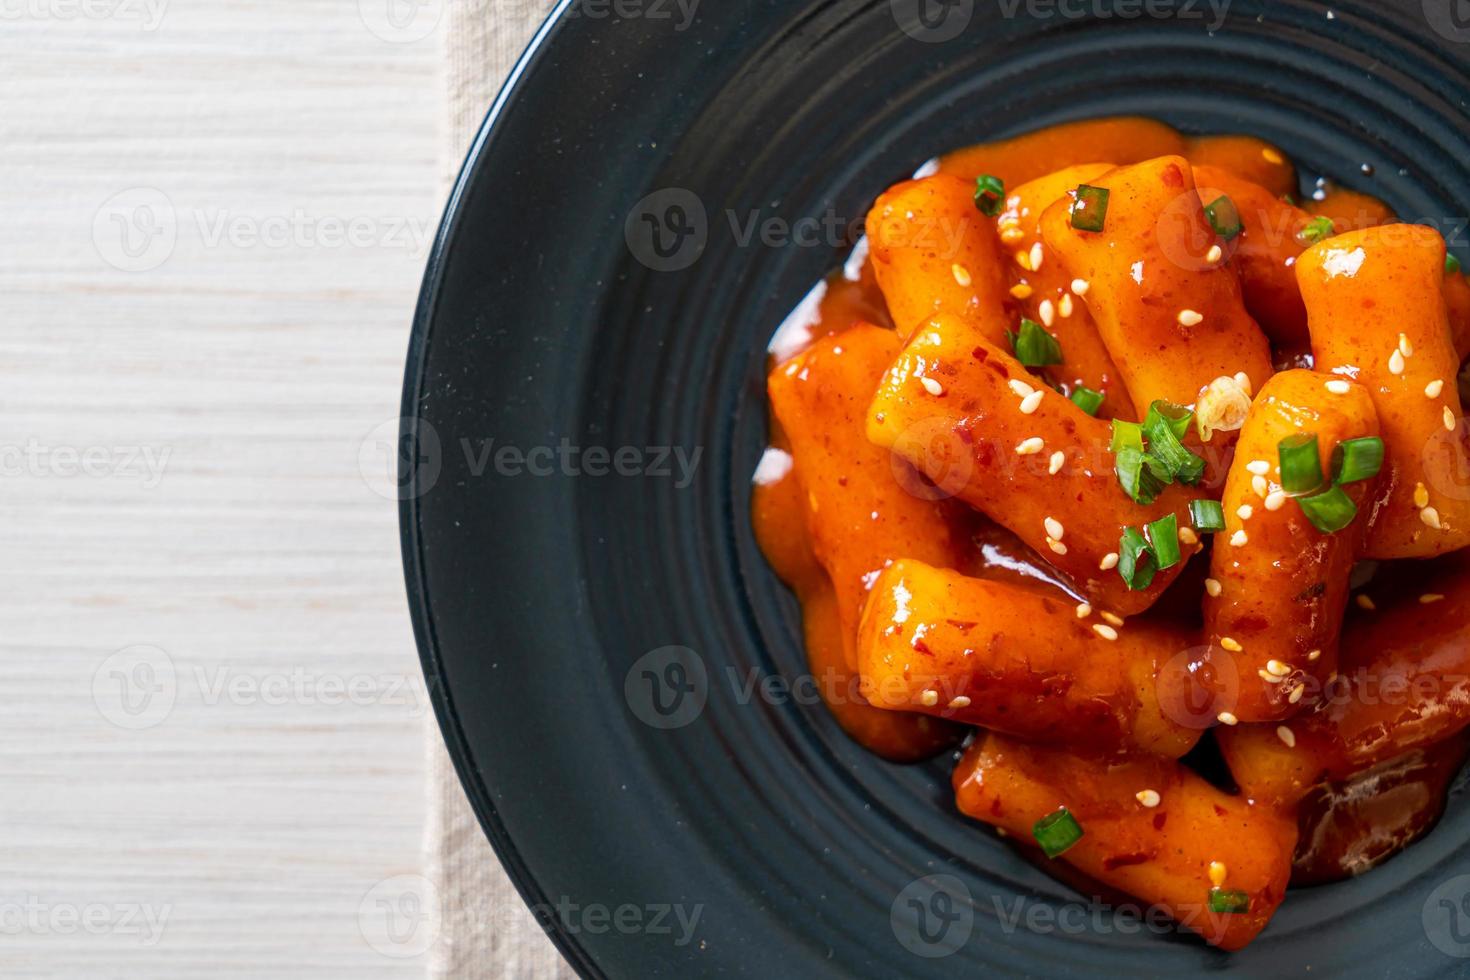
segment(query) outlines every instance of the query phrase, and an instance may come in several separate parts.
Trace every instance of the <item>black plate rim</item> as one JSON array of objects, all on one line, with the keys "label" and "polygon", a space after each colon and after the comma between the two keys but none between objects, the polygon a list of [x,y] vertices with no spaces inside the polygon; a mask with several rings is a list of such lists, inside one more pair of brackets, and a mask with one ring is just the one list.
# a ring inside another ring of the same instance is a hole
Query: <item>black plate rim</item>
[{"label": "black plate rim", "polygon": [[[428,601],[418,522],[418,498],[408,495],[399,501],[399,531],[407,600],[421,666],[437,723],[460,783],[499,862],[527,908],[547,907],[547,896],[512,841],[485,786],[475,775],[469,759],[469,747],[445,675]],[[563,12],[576,0],[560,0],[523,50],[484,118],[452,188],[431,249],[414,314],[406,360],[400,416],[400,436],[408,434],[418,419],[418,404],[422,392],[424,361],[446,265],[446,253],[460,225],[463,197],[476,180],[488,146],[494,138],[505,111],[520,94],[520,81],[530,67],[546,53],[546,43],[560,23]],[[604,977],[582,946],[552,917],[536,916],[538,924],[580,977]]]}]

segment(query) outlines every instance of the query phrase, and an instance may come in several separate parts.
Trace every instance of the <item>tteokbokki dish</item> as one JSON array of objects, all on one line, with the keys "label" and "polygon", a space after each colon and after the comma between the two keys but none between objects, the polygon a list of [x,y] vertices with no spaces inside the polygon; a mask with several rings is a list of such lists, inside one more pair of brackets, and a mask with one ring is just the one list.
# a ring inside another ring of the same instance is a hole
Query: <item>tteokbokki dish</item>
[{"label": "tteokbokki dish", "polygon": [[1249,137],[1190,138],[1146,119],[1082,122],[949,154],[878,197],[854,254],[778,332],[768,384],[773,442],[757,474],[754,523],[767,559],[800,598],[809,664],[845,732],[881,757],[903,763],[957,752],[955,806],[1060,875],[1161,908],[1216,947],[1239,950],[1261,933],[1292,886],[1325,883],[1368,871],[1432,829],[1466,754],[1470,677],[1470,469],[1458,374],[1470,347],[1470,286],[1435,228],[1401,222],[1375,199],[1322,184],[1301,196],[1295,167],[1278,148]]}]

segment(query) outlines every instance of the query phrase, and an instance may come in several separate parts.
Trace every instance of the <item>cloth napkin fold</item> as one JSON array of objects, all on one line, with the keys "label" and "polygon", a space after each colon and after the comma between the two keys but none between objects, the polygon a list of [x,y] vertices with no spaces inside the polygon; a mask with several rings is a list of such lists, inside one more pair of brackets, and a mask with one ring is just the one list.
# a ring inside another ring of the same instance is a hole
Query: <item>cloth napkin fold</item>
[{"label": "cloth napkin fold", "polygon": [[[425,844],[427,876],[438,890],[443,915],[440,937],[431,952],[428,975],[435,980],[475,980],[481,978],[528,980],[572,980],[575,975],[536,922],[500,865],[470,807],[436,725],[430,720],[428,735],[430,798]],[[443,36],[447,69],[447,125],[443,159],[447,181],[453,180],[488,109],[531,37],[555,4],[555,0],[442,0],[447,5]]]}]

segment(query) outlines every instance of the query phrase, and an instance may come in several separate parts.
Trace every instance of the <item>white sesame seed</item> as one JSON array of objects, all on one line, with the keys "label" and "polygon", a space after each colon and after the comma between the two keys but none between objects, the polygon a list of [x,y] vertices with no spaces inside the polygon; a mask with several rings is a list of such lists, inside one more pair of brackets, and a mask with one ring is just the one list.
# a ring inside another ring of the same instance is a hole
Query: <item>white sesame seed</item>
[{"label": "white sesame seed", "polygon": [[1110,626],[1102,624],[1094,624],[1093,629],[1095,633],[1104,639],[1110,641],[1115,641],[1119,638],[1116,630]]},{"label": "white sesame seed", "polygon": [[1228,636],[1222,638],[1220,642],[1221,647],[1230,652],[1242,652],[1244,648],[1240,643],[1233,638]]},{"label": "white sesame seed", "polygon": [[1296,739],[1294,734],[1291,729],[1285,726],[1279,726],[1276,731],[1278,738],[1289,748],[1295,748],[1296,744]]},{"label": "white sesame seed", "polygon": [[1265,476],[1269,474],[1271,467],[1270,463],[1264,460],[1253,460],[1248,463],[1246,467],[1249,473],[1260,476]]},{"label": "white sesame seed", "polygon": [[1267,683],[1273,684],[1279,684],[1283,682],[1285,678],[1272,674],[1264,669],[1259,669],[1257,673],[1261,680]]},{"label": "white sesame seed", "polygon": [[1030,268],[1033,270],[1040,270],[1043,264],[1044,252],[1042,243],[1038,241],[1033,245],[1029,255],[1030,261]]},{"label": "white sesame seed", "polygon": [[1315,662],[1321,657],[1322,651],[1319,649],[1311,651],[1307,655],[1307,660],[1310,662]]},{"label": "white sesame seed", "polygon": [[962,265],[957,263],[952,265],[952,273],[955,280],[961,287],[969,287],[972,283],[972,277],[970,272]]},{"label": "white sesame seed", "polygon": [[1280,510],[1284,505],[1288,497],[1283,489],[1271,493],[1266,496],[1264,505],[1267,510],[1272,512]]},{"label": "white sesame seed", "polygon": [[1360,594],[1355,597],[1355,601],[1358,607],[1366,611],[1372,611],[1376,610],[1376,606],[1371,597],[1365,594]]},{"label": "white sesame seed", "polygon": [[1025,397],[1021,403],[1020,408],[1021,413],[1027,415],[1034,414],[1040,406],[1045,392],[1038,390]]},{"label": "white sesame seed", "polygon": [[1419,602],[1426,605],[1438,602],[1444,600],[1445,596],[1441,594],[1434,594],[1430,593],[1419,596]]},{"label": "white sesame seed", "polygon": [[1071,293],[1064,293],[1058,303],[1058,312],[1061,317],[1068,318],[1072,316],[1074,311],[1074,302]]},{"label": "white sesame seed", "polygon": [[1427,398],[1434,399],[1438,398],[1442,393],[1444,386],[1444,381],[1441,379],[1436,379],[1428,384],[1423,392]]},{"label": "white sesame seed", "polygon": [[1146,789],[1135,794],[1135,797],[1141,805],[1147,808],[1155,808],[1160,805],[1161,799],[1159,792],[1150,789]]},{"label": "white sesame seed", "polygon": [[1015,452],[1020,455],[1031,455],[1041,452],[1044,447],[1044,441],[1039,437],[1030,437],[1017,445]]},{"label": "white sesame seed", "polygon": [[1038,313],[1044,326],[1050,328],[1054,324],[1056,317],[1055,304],[1049,299],[1042,301],[1038,308]]},{"label": "white sesame seed", "polygon": [[925,377],[920,379],[923,386],[930,395],[937,397],[942,396],[944,392],[943,386],[939,382],[931,378]]},{"label": "white sesame seed", "polygon": [[1425,485],[1421,482],[1416,484],[1413,498],[1415,506],[1421,509],[1428,506],[1430,498],[1429,493]]},{"label": "white sesame seed", "polygon": [[1107,571],[1116,568],[1120,560],[1119,553],[1109,553],[1103,557],[1099,565],[1100,570]]},{"label": "white sesame seed", "polygon": [[1051,517],[1044,518],[1044,526],[1046,531],[1049,536],[1059,541],[1063,539],[1065,535],[1065,528],[1060,522]]},{"label": "white sesame seed", "polygon": [[930,707],[937,705],[938,701],[938,692],[930,690],[922,693],[920,697],[920,701],[922,705]]},{"label": "white sesame seed", "polygon": [[1273,659],[1267,662],[1266,669],[1272,674],[1279,677],[1287,676],[1292,672],[1292,668],[1278,660]]},{"label": "white sesame seed", "polygon": [[1404,374],[1406,366],[1405,359],[1401,351],[1395,349],[1389,360],[1389,369],[1390,373],[1396,376]]},{"label": "white sesame seed", "polygon": [[1189,527],[1182,527],[1178,529],[1178,538],[1181,543],[1187,545],[1194,545],[1198,543],[1199,539],[1195,531]]},{"label": "white sesame seed", "polygon": [[1336,379],[1327,382],[1325,386],[1330,393],[1341,395],[1348,394],[1351,390],[1351,386],[1349,382],[1340,379]]},{"label": "white sesame seed", "polygon": [[1105,622],[1115,627],[1122,627],[1125,622],[1122,618],[1110,612],[1104,611],[1101,616]]},{"label": "white sesame seed", "polygon": [[1029,298],[1033,293],[1033,287],[1025,283],[1019,283],[1011,287],[1010,294],[1015,298],[1019,300],[1024,300]]},{"label": "white sesame seed", "polygon": [[1288,699],[1290,704],[1295,704],[1301,701],[1306,687],[1302,684],[1297,684],[1290,693]]},{"label": "white sesame seed", "polygon": [[1062,469],[1065,464],[1066,458],[1065,453],[1061,451],[1057,451],[1051,455],[1049,466],[1049,475],[1055,475]]},{"label": "white sesame seed", "polygon": [[970,698],[966,696],[959,696],[950,701],[949,708],[954,709],[961,709],[970,706],[972,702]]},{"label": "white sesame seed", "polygon": [[1204,318],[1199,312],[1192,310],[1186,309],[1179,312],[1177,319],[1180,324],[1187,327],[1192,327],[1202,323]]},{"label": "white sesame seed", "polygon": [[1235,531],[1230,540],[1230,544],[1234,547],[1243,547],[1248,543],[1249,539],[1247,533],[1243,529]]},{"label": "white sesame seed", "polygon": [[1027,271],[1034,271],[1030,263],[1030,259],[1028,253],[1023,250],[1016,252],[1014,258],[1017,264],[1023,269]]},{"label": "white sesame seed", "polygon": [[1209,867],[1209,877],[1211,882],[1214,887],[1218,888],[1223,886],[1227,877],[1227,867],[1224,863],[1217,861],[1212,861]]},{"label": "white sesame seed", "polygon": [[1205,587],[1208,594],[1212,597],[1216,597],[1220,596],[1223,590],[1222,583],[1215,579],[1208,577],[1205,581]]},{"label": "white sesame seed", "polygon": [[1446,430],[1450,432],[1454,432],[1456,428],[1457,422],[1456,418],[1452,410],[1447,405],[1443,411],[1443,423]]},{"label": "white sesame seed", "polygon": [[1432,507],[1424,507],[1420,512],[1421,521],[1426,525],[1433,529],[1438,530],[1442,528],[1440,517],[1436,508]]},{"label": "white sesame seed", "polygon": [[1280,165],[1284,163],[1284,159],[1278,151],[1270,147],[1266,147],[1262,149],[1262,157],[1269,163],[1276,165]]},{"label": "white sesame seed", "polygon": [[1212,246],[1206,255],[1206,261],[1212,265],[1219,263],[1223,256],[1223,249],[1217,244]]},{"label": "white sesame seed", "polygon": [[1024,399],[1034,393],[1035,389],[1027,383],[1018,379],[1011,379],[1008,383],[1009,388],[1016,396]]},{"label": "white sesame seed", "polygon": [[1227,711],[1228,712],[1222,712],[1217,715],[1217,720],[1221,723],[1228,726],[1234,726],[1238,724],[1238,719],[1234,714]]},{"label": "white sesame seed", "polygon": [[1068,547],[1060,541],[1050,537],[1047,537],[1046,542],[1051,551],[1060,556],[1065,556],[1068,552]]},{"label": "white sesame seed", "polygon": [[1270,486],[1267,480],[1264,476],[1254,475],[1251,479],[1251,491],[1264,500],[1270,496]]},{"label": "white sesame seed", "polygon": [[1079,604],[1076,608],[1076,612],[1077,618],[1082,619],[1089,617],[1092,613],[1092,608],[1090,604],[1084,602]]},{"label": "white sesame seed", "polygon": [[1254,510],[1250,504],[1243,504],[1238,508],[1237,513],[1240,519],[1244,521],[1249,519],[1253,516]]},{"label": "white sesame seed", "polygon": [[1398,350],[1405,358],[1412,357],[1414,353],[1413,347],[1406,334],[1400,332],[1398,344]]},{"label": "white sesame seed", "polygon": [[1073,280],[1071,284],[1071,291],[1078,296],[1085,296],[1090,288],[1090,283],[1083,279],[1078,278]]}]

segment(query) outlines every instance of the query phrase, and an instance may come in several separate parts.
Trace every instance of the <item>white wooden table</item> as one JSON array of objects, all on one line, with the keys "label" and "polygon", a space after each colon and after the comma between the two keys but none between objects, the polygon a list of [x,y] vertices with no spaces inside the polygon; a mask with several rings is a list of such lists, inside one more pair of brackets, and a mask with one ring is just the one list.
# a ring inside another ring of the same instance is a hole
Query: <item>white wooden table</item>
[{"label": "white wooden table", "polygon": [[376,935],[395,900],[394,877],[422,872],[426,804],[425,738],[434,737],[405,608],[394,502],[374,490],[389,461],[377,441],[395,419],[411,313],[449,170],[443,25],[386,19],[389,0],[17,0],[0,5],[0,634],[0,976],[257,977],[424,977],[427,959]]}]

